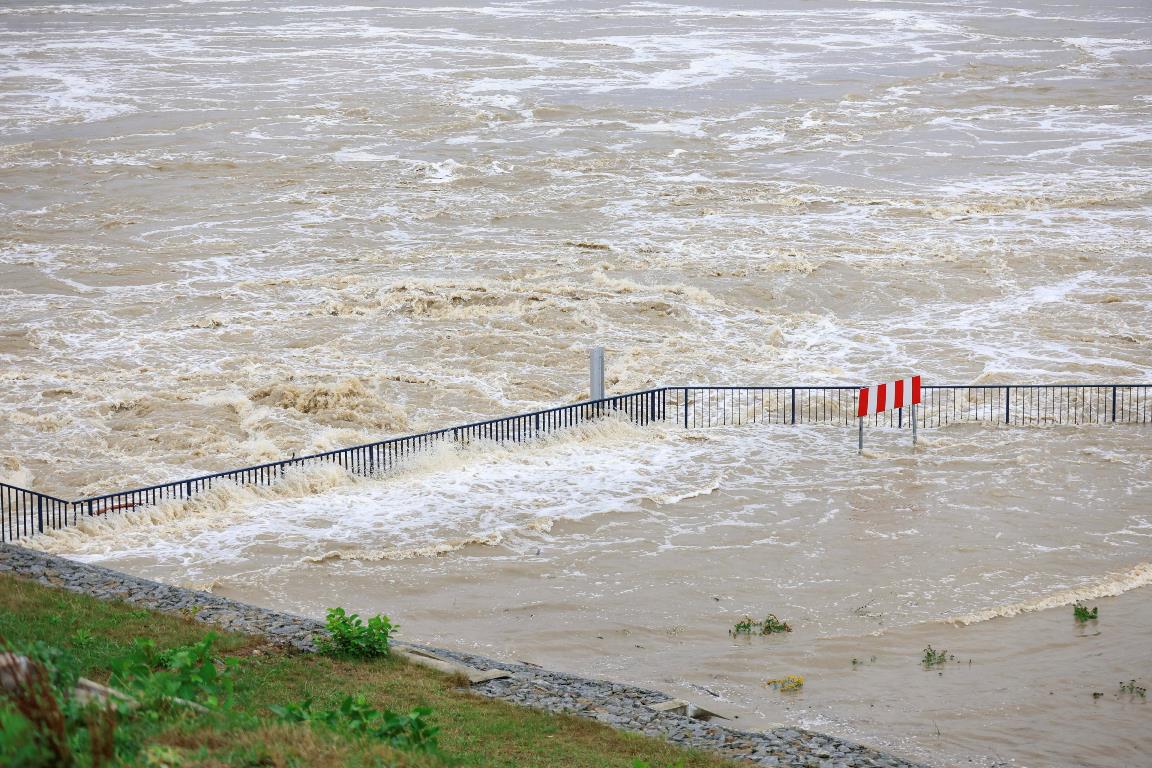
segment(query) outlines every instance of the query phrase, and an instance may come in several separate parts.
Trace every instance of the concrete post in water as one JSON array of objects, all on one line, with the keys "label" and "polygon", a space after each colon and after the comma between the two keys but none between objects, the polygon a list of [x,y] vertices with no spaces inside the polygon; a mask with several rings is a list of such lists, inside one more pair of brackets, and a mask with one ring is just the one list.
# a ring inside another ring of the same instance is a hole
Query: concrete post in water
[{"label": "concrete post in water", "polygon": [[859,416],[859,424],[858,447],[858,451],[862,456],[864,445],[864,418]]},{"label": "concrete post in water", "polygon": [[602,400],[605,396],[604,350],[604,349],[604,347],[594,347],[589,350],[590,390],[590,400]]}]

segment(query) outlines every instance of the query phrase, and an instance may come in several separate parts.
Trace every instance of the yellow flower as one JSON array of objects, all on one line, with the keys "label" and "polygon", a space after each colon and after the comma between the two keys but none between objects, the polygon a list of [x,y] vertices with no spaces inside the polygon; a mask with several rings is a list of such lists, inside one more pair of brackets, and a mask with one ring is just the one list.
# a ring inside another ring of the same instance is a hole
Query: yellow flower
[{"label": "yellow flower", "polygon": [[783,692],[787,692],[796,691],[802,688],[804,684],[804,678],[800,675],[787,675],[781,678],[766,680],[765,685],[774,687]]}]

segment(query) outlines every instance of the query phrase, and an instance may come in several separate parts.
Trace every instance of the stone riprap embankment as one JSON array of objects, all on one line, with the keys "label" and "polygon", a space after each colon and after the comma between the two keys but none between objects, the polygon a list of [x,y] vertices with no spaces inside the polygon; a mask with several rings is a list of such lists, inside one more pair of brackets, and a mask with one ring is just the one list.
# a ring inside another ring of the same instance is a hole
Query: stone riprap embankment
[{"label": "stone riprap embankment", "polygon": [[[766,766],[802,766],[806,768],[917,768],[917,764],[857,744],[800,729],[780,728],[762,732],[745,732],[671,712],[656,711],[650,706],[671,700],[666,694],[632,686],[549,671],[530,665],[495,661],[484,657],[414,644],[396,643],[400,646],[421,650],[480,669],[498,668],[510,672],[510,676],[473,685],[470,690],[482,695],[530,707],[591,718],[620,729],[646,734],[690,747],[714,751],[738,760]],[[48,585],[108,600],[118,600],[162,612],[179,613],[228,631],[265,636],[270,641],[308,652],[315,652],[314,637],[325,630],[322,621],[265,609],[207,593],[172,586],[14,546],[0,544],[0,571]]]}]

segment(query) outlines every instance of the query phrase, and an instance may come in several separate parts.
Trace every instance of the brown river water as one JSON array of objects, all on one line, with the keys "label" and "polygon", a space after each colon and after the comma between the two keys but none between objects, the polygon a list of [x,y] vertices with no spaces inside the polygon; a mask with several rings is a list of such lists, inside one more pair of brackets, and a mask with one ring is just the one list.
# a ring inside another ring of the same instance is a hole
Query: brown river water
[{"label": "brown river water", "polygon": [[[0,480],[74,498],[586,397],[586,348],[605,345],[611,392],[669,384],[864,384],[917,372],[929,383],[1152,381],[1152,9],[1144,2],[639,2],[315,3],[215,0],[79,3],[8,0],[0,19]],[[1009,428],[961,424],[923,431],[915,452],[904,433],[874,429],[863,457],[848,427],[638,428],[609,421],[531,446],[433,453],[391,478],[356,481],[330,469],[298,475],[274,490],[224,489],[192,503],[127,514],[33,541],[50,551],[317,617],[330,605],[391,614],[405,638],[649,685],[724,712],[748,729],[783,723],[836,733],[936,765],[1141,766],[1152,764],[1152,704],[1118,686],[1152,681],[1152,428],[1116,425]],[[731,638],[727,630],[744,615],[771,612],[792,624],[786,636]],[[764,683],[788,673],[806,677],[802,691],[781,694]],[[1099,621],[1076,625],[1070,605],[1079,599],[1100,607]],[[928,644],[957,658],[937,670],[919,664]]]}]

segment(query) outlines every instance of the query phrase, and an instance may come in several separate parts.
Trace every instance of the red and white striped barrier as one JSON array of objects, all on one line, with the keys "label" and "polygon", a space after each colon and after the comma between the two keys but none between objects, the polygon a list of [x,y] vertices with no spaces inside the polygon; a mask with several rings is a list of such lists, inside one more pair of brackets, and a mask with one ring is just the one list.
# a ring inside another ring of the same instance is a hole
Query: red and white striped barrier
[{"label": "red and white striped barrier", "polygon": [[911,408],[912,443],[915,448],[917,441],[916,405],[921,404],[921,376],[912,377],[862,388],[859,394],[858,410],[859,426],[858,449],[862,455],[864,447],[864,417],[907,406]]},{"label": "red and white striped barrier", "polygon": [[921,376],[912,377],[862,388],[860,392],[858,411],[858,417],[863,417],[878,414],[888,410],[914,405],[921,404]]}]

